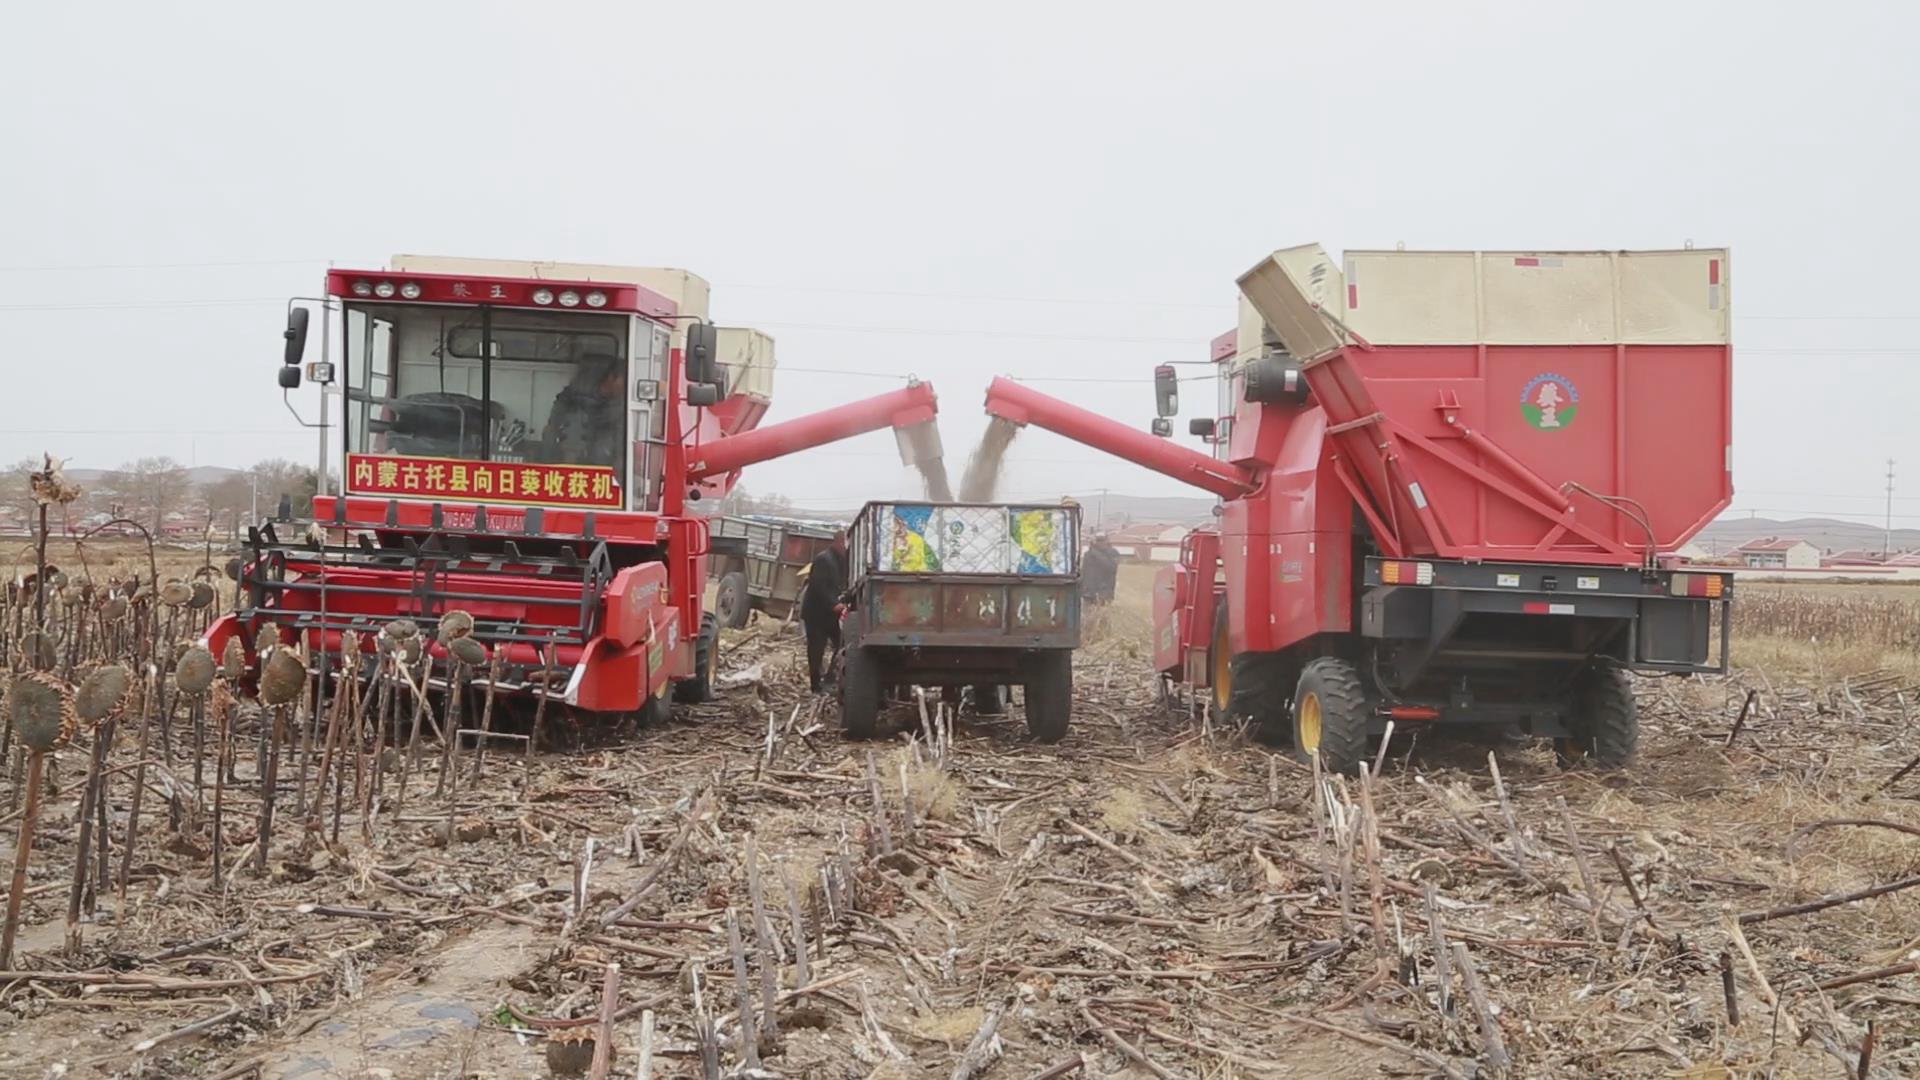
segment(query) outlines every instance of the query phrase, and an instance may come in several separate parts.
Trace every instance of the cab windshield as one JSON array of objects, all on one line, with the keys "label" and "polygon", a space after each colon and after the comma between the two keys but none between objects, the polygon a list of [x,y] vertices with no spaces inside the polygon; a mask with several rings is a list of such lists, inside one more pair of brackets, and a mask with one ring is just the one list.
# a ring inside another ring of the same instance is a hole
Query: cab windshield
[{"label": "cab windshield", "polygon": [[627,320],[624,316],[445,306],[356,304],[345,309],[348,453],[608,467],[622,472],[622,449],[626,444]]}]

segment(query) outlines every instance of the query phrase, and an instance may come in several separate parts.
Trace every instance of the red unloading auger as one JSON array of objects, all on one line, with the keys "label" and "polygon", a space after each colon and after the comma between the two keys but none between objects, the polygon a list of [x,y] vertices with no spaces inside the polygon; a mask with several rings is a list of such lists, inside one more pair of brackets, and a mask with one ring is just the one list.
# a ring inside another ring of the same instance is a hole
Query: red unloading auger
[{"label": "red unloading auger", "polygon": [[800,417],[687,448],[687,476],[694,481],[725,475],[755,464],[889,426],[899,432],[902,457],[909,466],[923,457],[939,457],[939,441],[932,424],[937,412],[937,401],[931,383],[912,382],[904,388]]},{"label": "red unloading auger", "polygon": [[995,377],[987,392],[985,406],[988,414],[1022,426],[1030,423],[1228,499],[1238,498],[1256,490],[1259,481],[1251,470],[1175,444],[1050,396],[1005,377]]}]

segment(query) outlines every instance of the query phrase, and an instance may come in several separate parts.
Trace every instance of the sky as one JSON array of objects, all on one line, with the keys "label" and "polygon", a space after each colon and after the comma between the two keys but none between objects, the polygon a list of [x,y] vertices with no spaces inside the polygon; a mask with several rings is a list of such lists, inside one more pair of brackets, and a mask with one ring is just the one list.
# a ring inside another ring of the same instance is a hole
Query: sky
[{"label": "sky", "polygon": [[[1881,518],[1888,458],[1896,465],[1896,525],[1920,526],[1920,451],[1910,433],[1920,388],[1920,298],[1903,252],[1920,251],[1920,69],[1907,54],[1920,32],[1920,7],[1902,2],[1494,3],[877,4],[525,2],[17,5],[0,51],[0,462],[47,450],[93,469],[156,453],[207,466],[316,454],[273,382],[287,297],[318,292],[325,266],[368,267],[402,252],[688,267],[713,281],[713,317],[773,333],[781,367],[771,421],[891,388],[913,373],[938,389],[949,457],[962,457],[984,428],[980,397],[993,374],[1014,374],[1103,413],[1145,425],[1154,363],[1205,358],[1208,339],[1233,325],[1235,275],[1278,246],[1553,249],[1727,246],[1733,250],[1736,511]],[[826,510],[918,490],[884,431],[749,470],[746,487]],[[1179,483],[1031,429],[1012,449],[1005,496],[1188,493]],[[1188,413],[1212,392],[1190,383]]]}]

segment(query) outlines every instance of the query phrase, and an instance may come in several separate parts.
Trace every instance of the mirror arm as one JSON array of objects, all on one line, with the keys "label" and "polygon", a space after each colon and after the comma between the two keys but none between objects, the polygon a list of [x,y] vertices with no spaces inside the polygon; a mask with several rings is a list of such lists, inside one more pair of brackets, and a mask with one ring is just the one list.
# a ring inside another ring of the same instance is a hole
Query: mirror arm
[{"label": "mirror arm", "polygon": [[283,403],[287,409],[294,417],[301,427],[312,429],[331,426],[323,424],[308,422],[298,412],[292,404],[290,398],[291,390],[283,390]]}]

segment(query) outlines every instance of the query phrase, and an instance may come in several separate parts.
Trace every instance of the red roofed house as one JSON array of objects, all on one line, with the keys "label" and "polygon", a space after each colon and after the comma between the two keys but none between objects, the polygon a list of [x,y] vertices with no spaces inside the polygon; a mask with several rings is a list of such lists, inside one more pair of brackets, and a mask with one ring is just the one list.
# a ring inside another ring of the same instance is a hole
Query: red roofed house
[{"label": "red roofed house", "polygon": [[1857,549],[1851,549],[1838,552],[1823,559],[1822,565],[1828,567],[1877,567],[1886,564],[1886,558],[1882,553]]},{"label": "red roofed house", "polygon": [[1734,552],[1746,567],[1760,569],[1818,569],[1821,565],[1821,553],[1818,547],[1803,540],[1793,539],[1768,538],[1743,544]]}]

